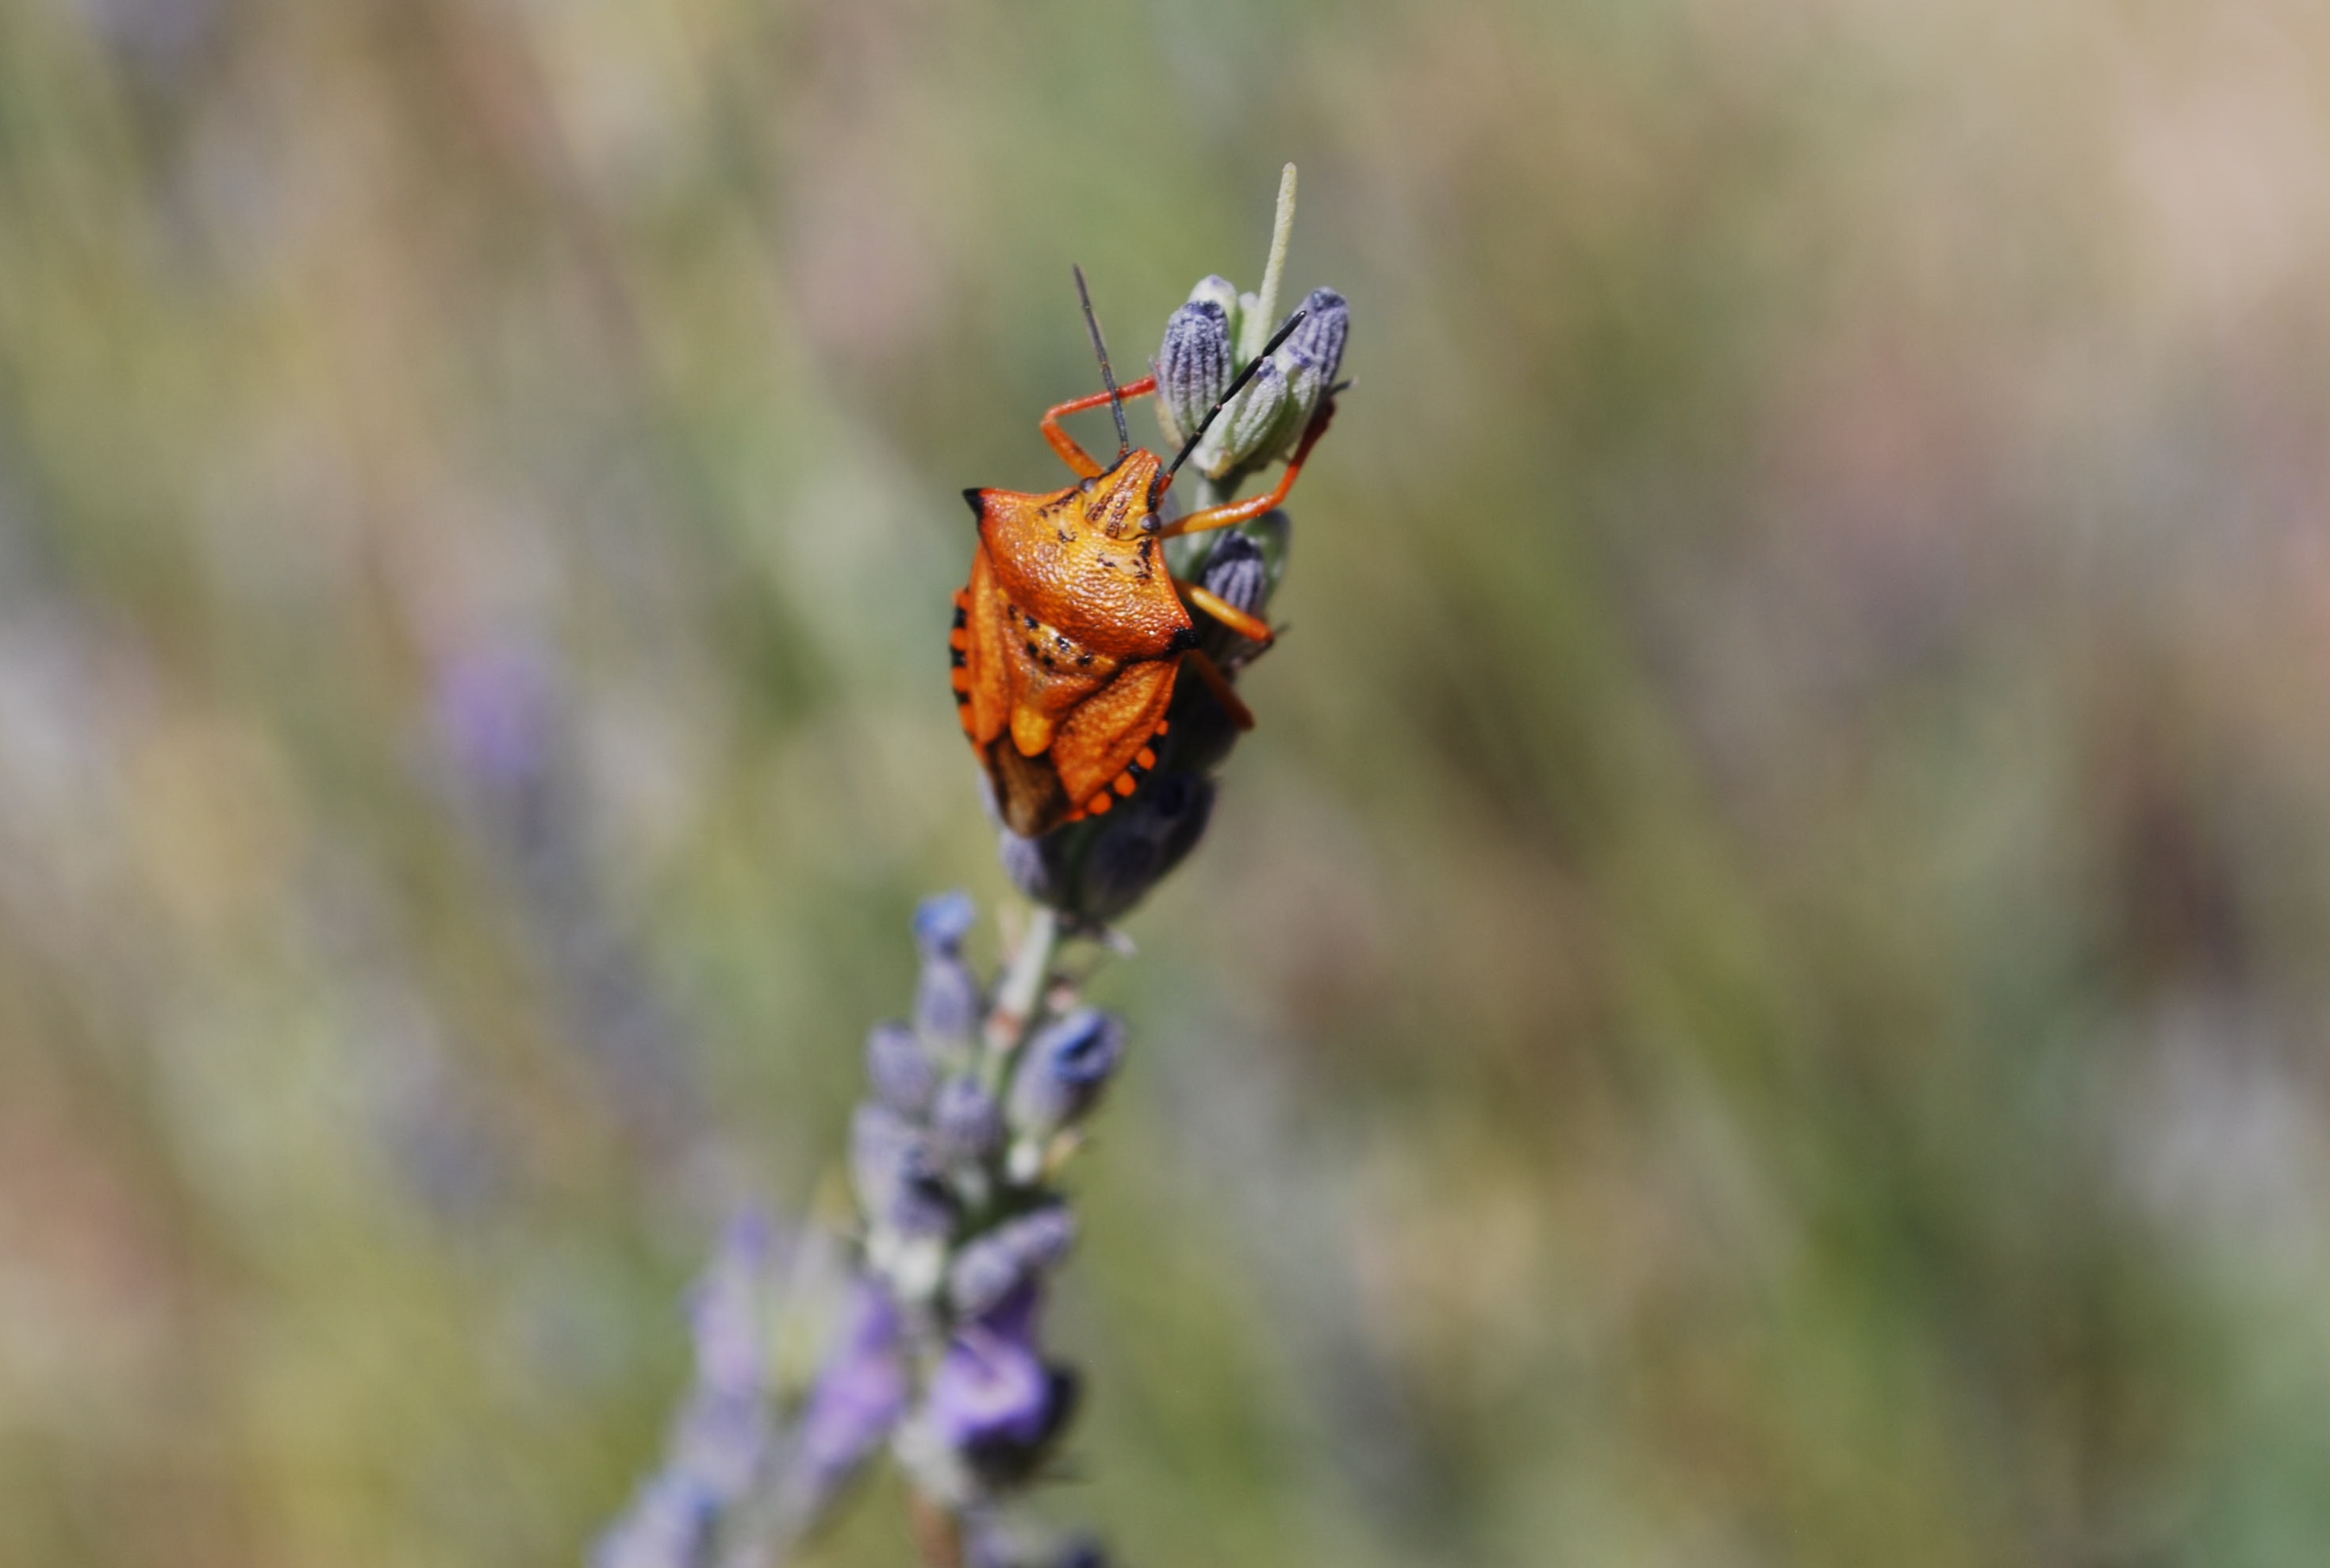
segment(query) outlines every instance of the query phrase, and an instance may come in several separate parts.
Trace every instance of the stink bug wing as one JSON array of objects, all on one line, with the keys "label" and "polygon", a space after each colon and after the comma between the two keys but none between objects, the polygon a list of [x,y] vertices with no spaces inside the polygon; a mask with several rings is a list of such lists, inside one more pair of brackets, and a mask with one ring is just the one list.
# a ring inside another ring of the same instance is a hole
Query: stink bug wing
[{"label": "stink bug wing", "polygon": [[1017,686],[1007,638],[1010,607],[999,586],[984,547],[975,550],[967,596],[967,663],[969,704],[963,708],[967,732],[975,743],[984,747],[1007,731]]},{"label": "stink bug wing", "polygon": [[961,598],[963,666],[957,672],[962,722],[991,783],[997,808],[1013,832],[1028,837],[1048,832],[1067,819],[1075,808],[1065,791],[1049,751],[1025,756],[1015,742],[1011,719],[1026,700],[1028,681],[1017,639],[1018,615],[1001,588],[984,545],[975,550],[971,580]]},{"label": "stink bug wing", "polygon": [[1170,705],[1179,669],[1179,660],[1169,658],[1127,665],[1109,684],[1079,705],[1059,724],[1050,752],[1068,798],[1081,807],[1113,786],[1150,742]]},{"label": "stink bug wing", "polygon": [[1050,751],[1031,757],[1021,754],[1007,732],[981,749],[980,756],[991,783],[997,807],[1007,826],[1021,837],[1034,837],[1049,832],[1074,817],[1075,808],[1066,794]]}]

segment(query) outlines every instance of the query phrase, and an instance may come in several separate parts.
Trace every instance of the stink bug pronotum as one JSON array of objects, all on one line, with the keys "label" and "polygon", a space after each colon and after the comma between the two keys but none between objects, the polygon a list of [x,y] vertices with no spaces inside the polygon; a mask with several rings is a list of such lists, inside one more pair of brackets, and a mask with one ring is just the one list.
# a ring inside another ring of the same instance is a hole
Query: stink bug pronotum
[{"label": "stink bug pronotum", "polygon": [[[1244,637],[1266,645],[1274,635],[1267,623],[1169,573],[1162,540],[1260,518],[1283,502],[1332,411],[1332,392],[1323,396],[1275,488],[1262,496],[1203,508],[1167,524],[1157,510],[1173,478],[1215,418],[1302,320],[1296,311],[1205,416],[1170,465],[1130,442],[1122,400],[1155,392],[1155,376],[1117,386],[1080,268],[1075,279],[1105,390],[1048,409],[1039,424],[1045,438],[1081,482],[1051,494],[966,489],[980,531],[968,585],[955,596],[951,676],[963,728],[988,772],[1000,815],[1012,832],[1029,838],[1108,809],[1136,790],[1157,760],[1151,742],[1163,733],[1179,669],[1187,664],[1243,730],[1255,722],[1226,676],[1198,647],[1191,604]],[[1121,439],[1114,462],[1103,466],[1059,424],[1066,414],[1109,405]]]}]

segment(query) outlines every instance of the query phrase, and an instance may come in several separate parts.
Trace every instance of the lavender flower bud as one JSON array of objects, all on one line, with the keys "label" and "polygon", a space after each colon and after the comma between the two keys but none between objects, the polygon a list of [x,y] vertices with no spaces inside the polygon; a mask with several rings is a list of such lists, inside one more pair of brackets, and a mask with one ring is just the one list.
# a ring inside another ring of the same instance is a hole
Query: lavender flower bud
[{"label": "lavender flower bud", "polygon": [[1177,443],[1186,439],[1230,386],[1234,372],[1234,358],[1228,311],[1217,300],[1195,297],[1170,316],[1154,367],[1157,383],[1158,410],[1168,434]]},{"label": "lavender flower bud", "polygon": [[919,1117],[926,1111],[939,1082],[939,1067],[913,1029],[896,1021],[885,1021],[870,1030],[866,1044],[866,1069],[876,1097],[884,1106],[906,1117]]},{"label": "lavender flower bud", "polygon": [[1084,857],[1079,888],[1079,910],[1086,918],[1102,924],[1120,919],[1184,859],[1206,832],[1217,791],[1213,781],[1201,774],[1175,772],[1153,778],[1149,788],[1114,814]]},{"label": "lavender flower bud", "polygon": [[1272,587],[1262,545],[1240,534],[1226,531],[1206,568],[1202,583],[1208,590],[1238,609],[1252,613],[1261,609]]},{"label": "lavender flower bud", "polygon": [[970,1163],[986,1159],[1000,1147],[1004,1133],[1003,1114],[994,1097],[976,1078],[957,1075],[942,1084],[932,1105],[931,1131],[933,1152],[942,1162],[952,1164]]},{"label": "lavender flower bud", "polygon": [[[1205,588],[1238,609],[1255,614],[1264,607],[1272,588],[1271,574],[1262,546],[1238,530],[1225,530],[1212,545],[1199,578]],[[1246,638],[1206,616],[1197,621],[1201,648],[1219,663],[1229,659],[1235,651],[1246,646]]]},{"label": "lavender flower bud", "polygon": [[1291,389],[1286,370],[1274,356],[1262,364],[1241,392],[1225,407],[1193,455],[1192,462],[1209,477],[1219,478],[1249,461],[1266,460],[1285,444],[1287,430],[1298,413],[1290,399]]},{"label": "lavender flower bud", "polygon": [[976,922],[976,906],[967,893],[953,891],[923,899],[918,905],[912,923],[918,949],[926,957],[957,954]]},{"label": "lavender flower bud", "polygon": [[1208,275],[1193,287],[1189,296],[1189,304],[1211,304],[1222,310],[1235,337],[1241,308],[1241,296],[1235,284],[1219,275]]},{"label": "lavender flower bud", "polygon": [[[1012,884],[1030,899],[1070,913],[1077,912],[1071,891],[1071,877],[1075,861],[1081,858],[1081,841],[1085,834],[1076,830],[1085,824],[1034,838],[1023,837],[998,821],[998,858]],[[1118,812],[1100,819],[1103,825],[1113,820]]]},{"label": "lavender flower bud", "polygon": [[1031,1284],[1008,1299],[985,1318],[959,1328],[930,1380],[924,1414],[933,1436],[956,1453],[971,1474],[990,1487],[1022,1480],[1037,1468],[1074,1413],[1078,1382],[1069,1369],[1045,1363],[1035,1342],[1041,1296]]},{"label": "lavender flower bud", "polygon": [[1288,375],[1287,414],[1274,436],[1275,446],[1265,444],[1255,448],[1259,458],[1290,452],[1311,422],[1339,369],[1349,331],[1350,311],[1346,300],[1332,289],[1313,289],[1304,304],[1304,317],[1273,358]]},{"label": "lavender flower bud", "polygon": [[1122,1059],[1126,1029],[1117,1017],[1091,1008],[1081,1008],[1041,1029],[1028,1044],[1010,1089],[1009,1113],[1013,1129],[1023,1138],[1041,1142],[1092,1111]]},{"label": "lavender flower bud", "polygon": [[923,1133],[886,1106],[870,1103],[859,1106],[852,1121],[851,1167],[859,1199],[869,1223],[908,1236],[936,1237],[949,1233],[956,1220],[956,1204],[939,1171]]},{"label": "lavender flower bud", "polygon": [[[999,856],[1008,875],[1026,895],[1090,923],[1104,924],[1123,915],[1186,856],[1205,834],[1216,792],[1213,783],[1200,774],[1180,770],[1180,761],[1168,760],[1146,787],[1105,816],[1031,840],[999,830]],[[1170,741],[1177,759],[1181,754],[1183,722],[1178,705]]]},{"label": "lavender flower bud", "polygon": [[788,1502],[800,1518],[811,1518],[832,1500],[886,1438],[905,1412],[909,1392],[897,1311],[887,1292],[870,1280],[860,1280],[855,1287],[846,1329],[823,1366],[801,1414],[787,1479]]},{"label": "lavender flower bud", "polygon": [[959,1316],[976,1318],[992,1310],[1009,1296],[1064,1259],[1075,1241],[1077,1226],[1073,1214],[1064,1204],[1051,1204],[1007,1222],[960,1250],[949,1272],[949,1294]]},{"label": "lavender flower bud", "polygon": [[926,899],[917,909],[913,926],[923,962],[917,987],[914,1022],[925,1039],[942,1046],[966,1043],[977,1027],[983,1009],[982,988],[961,953],[961,945],[976,921],[976,909],[968,896],[958,892]]},{"label": "lavender flower bud", "polygon": [[1344,298],[1331,288],[1313,288],[1304,303],[1305,316],[1278,352],[1289,367],[1312,371],[1323,384],[1331,384],[1340,365],[1349,334],[1350,308]]}]

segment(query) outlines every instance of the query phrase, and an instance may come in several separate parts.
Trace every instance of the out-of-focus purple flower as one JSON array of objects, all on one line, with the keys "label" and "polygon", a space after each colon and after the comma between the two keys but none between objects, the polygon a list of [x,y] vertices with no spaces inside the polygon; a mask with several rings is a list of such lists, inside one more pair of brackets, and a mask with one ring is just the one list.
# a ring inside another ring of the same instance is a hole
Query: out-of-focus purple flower
[{"label": "out-of-focus purple flower", "polygon": [[787,1488],[791,1505],[808,1517],[827,1507],[886,1438],[904,1412],[910,1393],[897,1311],[887,1292],[871,1280],[861,1280],[856,1287],[843,1333],[824,1365],[804,1408],[795,1440]]},{"label": "out-of-focus purple flower", "polygon": [[589,1558],[592,1568],[710,1568],[725,1506],[691,1476],[661,1471],[645,1483],[628,1511],[599,1538]]},{"label": "out-of-focus purple flower", "polygon": [[776,1450],[768,1395],[763,1306],[774,1236],[764,1217],[746,1214],[732,1223],[717,1253],[692,1296],[697,1379],[670,1435],[665,1466],[643,1486],[628,1512],[603,1535],[592,1555],[597,1568],[699,1568],[709,1562],[726,1518],[747,1499],[770,1471]]},{"label": "out-of-focus purple flower", "polygon": [[440,777],[469,825],[493,849],[517,897],[526,930],[570,1015],[567,1034],[601,1074],[616,1113],[652,1149],[675,1151],[702,1132],[703,1110],[687,1063],[685,1022],[657,987],[630,934],[610,920],[600,892],[596,845],[574,761],[570,692],[545,650],[505,636],[453,649],[435,665],[429,715]]},{"label": "out-of-focus purple flower", "polygon": [[1023,1137],[1041,1140],[1085,1116],[1094,1108],[1122,1062],[1126,1033],[1121,1019],[1090,1007],[1078,1009],[1046,1026],[1028,1044],[1010,1087],[1009,1115],[1014,1130]]},{"label": "out-of-focus purple flower", "polygon": [[1074,1413],[1079,1385],[1072,1370],[1045,1363],[1036,1344],[1042,1297],[1031,1280],[980,1318],[959,1326],[929,1383],[924,1414],[932,1435],[954,1453],[984,1485],[1007,1484],[1025,1478],[1040,1463]]},{"label": "out-of-focus purple flower", "polygon": [[851,1166],[861,1204],[869,1220],[909,1236],[941,1236],[952,1230],[957,1216],[957,1204],[938,1167],[924,1132],[886,1105],[869,1103],[858,1106],[852,1121]]},{"label": "out-of-focus purple flower", "polygon": [[976,921],[976,908],[967,894],[957,892],[928,898],[918,906],[914,921],[914,937],[923,960],[915,999],[915,1025],[926,1039],[939,1045],[967,1044],[983,1014],[982,988],[961,954],[961,946]]},{"label": "out-of-focus purple flower", "polygon": [[730,1400],[757,1399],[766,1384],[767,1359],[763,1309],[766,1281],[775,1246],[774,1230],[764,1214],[748,1210],[731,1221],[715,1257],[692,1294],[690,1304],[699,1387]]},{"label": "out-of-focus purple flower", "polygon": [[440,744],[465,781],[478,789],[504,797],[537,787],[550,763],[555,740],[556,696],[545,662],[530,652],[514,646],[494,645],[468,651],[445,662],[437,672],[431,713]]},{"label": "out-of-focus purple flower", "polygon": [[866,1072],[879,1102],[903,1116],[920,1117],[927,1111],[941,1078],[938,1066],[913,1028],[894,1020],[878,1024],[869,1032],[866,1047]]},{"label": "out-of-focus purple flower", "polygon": [[966,1568],[1106,1568],[1107,1555],[1099,1542],[1084,1535],[1065,1540],[1033,1537],[1004,1528],[991,1518],[976,1520],[966,1536]]},{"label": "out-of-focus purple flower", "polygon": [[1002,1111],[992,1094],[974,1077],[960,1074],[942,1082],[931,1106],[931,1131],[934,1151],[942,1163],[961,1164],[983,1160],[998,1151],[1002,1142],[1005,1129]]},{"label": "out-of-focus purple flower", "polygon": [[949,1295],[958,1315],[974,1319],[992,1310],[1019,1288],[1062,1261],[1075,1242],[1076,1225],[1074,1214],[1065,1204],[1052,1203],[1009,1220],[964,1246],[957,1254],[948,1274]]}]

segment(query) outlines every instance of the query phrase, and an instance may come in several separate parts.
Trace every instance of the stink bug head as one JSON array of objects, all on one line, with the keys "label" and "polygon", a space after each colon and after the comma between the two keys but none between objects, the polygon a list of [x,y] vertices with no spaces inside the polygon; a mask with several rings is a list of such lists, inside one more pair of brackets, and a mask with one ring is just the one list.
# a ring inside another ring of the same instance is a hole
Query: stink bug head
[{"label": "stink bug head", "polygon": [[1154,509],[1165,479],[1160,457],[1145,449],[1133,449],[1103,474],[1080,486],[1089,524],[1112,540],[1157,534],[1162,524]]}]

